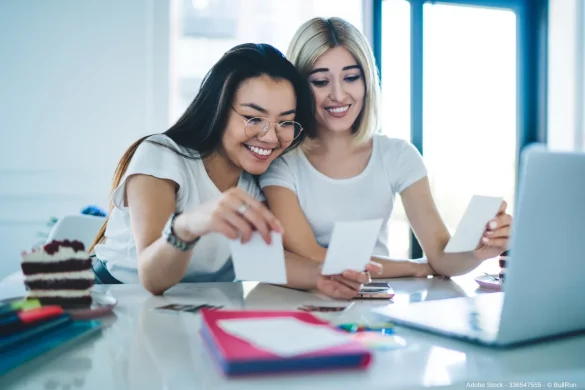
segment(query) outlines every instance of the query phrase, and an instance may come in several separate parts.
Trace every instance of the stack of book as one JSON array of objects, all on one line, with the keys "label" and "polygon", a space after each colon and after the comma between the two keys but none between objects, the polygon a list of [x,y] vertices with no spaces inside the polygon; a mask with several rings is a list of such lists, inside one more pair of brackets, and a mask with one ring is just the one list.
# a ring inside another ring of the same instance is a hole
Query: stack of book
[{"label": "stack of book", "polygon": [[13,369],[48,352],[72,344],[101,330],[101,323],[96,321],[74,321],[68,313],[64,312],[60,306],[41,306],[38,300],[19,300],[0,304],[0,376]]}]

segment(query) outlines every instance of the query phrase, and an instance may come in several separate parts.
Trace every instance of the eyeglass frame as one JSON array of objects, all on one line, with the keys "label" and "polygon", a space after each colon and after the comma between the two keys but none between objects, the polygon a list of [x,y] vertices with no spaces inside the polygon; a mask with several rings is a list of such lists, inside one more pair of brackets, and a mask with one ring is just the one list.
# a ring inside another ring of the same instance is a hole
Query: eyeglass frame
[{"label": "eyeglass frame", "polygon": [[238,112],[232,105],[231,107],[234,111],[243,121],[245,125],[244,128],[244,132],[250,121],[254,119],[260,119],[265,120],[269,123],[265,128],[269,130],[263,130],[263,135],[267,134],[270,129],[271,125],[277,125],[276,130],[282,123],[289,122],[298,124],[300,128],[299,134],[291,140],[283,140],[279,137],[278,133],[275,129],[275,132],[280,141],[291,142],[298,138],[304,129],[300,123],[292,120],[287,120],[279,122],[272,122],[267,118],[259,116],[255,116],[248,119],[243,115]]}]

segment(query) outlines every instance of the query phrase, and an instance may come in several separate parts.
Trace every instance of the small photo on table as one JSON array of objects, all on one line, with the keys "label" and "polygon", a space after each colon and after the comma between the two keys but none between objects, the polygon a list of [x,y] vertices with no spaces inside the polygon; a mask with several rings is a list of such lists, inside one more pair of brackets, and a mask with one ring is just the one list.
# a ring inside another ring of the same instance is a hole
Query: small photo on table
[{"label": "small photo on table", "polygon": [[219,306],[207,304],[200,304],[196,305],[190,304],[169,304],[155,308],[156,311],[175,313],[179,313],[183,312],[190,313],[197,313],[203,309],[211,309],[215,310],[220,308],[223,306]]}]

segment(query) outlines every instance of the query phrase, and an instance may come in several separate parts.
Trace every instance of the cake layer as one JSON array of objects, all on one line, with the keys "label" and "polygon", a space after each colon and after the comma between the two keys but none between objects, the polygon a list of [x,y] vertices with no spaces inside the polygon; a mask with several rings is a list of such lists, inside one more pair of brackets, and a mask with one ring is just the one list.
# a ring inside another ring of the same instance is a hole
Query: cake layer
[{"label": "cake layer", "polygon": [[56,262],[35,262],[25,261],[20,264],[24,275],[28,275],[44,273],[63,273],[63,272],[91,270],[92,261],[90,258],[82,259],[78,259],[70,258],[72,259],[67,259]]},{"label": "cake layer", "polygon": [[94,284],[94,279],[55,279],[53,280],[25,280],[25,286],[32,290],[85,290],[91,288]]},{"label": "cake layer", "polygon": [[43,273],[38,273],[25,276],[25,281],[48,280],[53,280],[76,279],[88,279],[92,280],[96,277],[92,269],[87,270],[67,272]]},{"label": "cake layer", "polygon": [[90,306],[92,302],[91,289],[77,290],[67,290],[63,289],[59,290],[42,290],[31,290],[28,295],[29,299],[38,299],[42,305],[58,305],[64,307]]}]

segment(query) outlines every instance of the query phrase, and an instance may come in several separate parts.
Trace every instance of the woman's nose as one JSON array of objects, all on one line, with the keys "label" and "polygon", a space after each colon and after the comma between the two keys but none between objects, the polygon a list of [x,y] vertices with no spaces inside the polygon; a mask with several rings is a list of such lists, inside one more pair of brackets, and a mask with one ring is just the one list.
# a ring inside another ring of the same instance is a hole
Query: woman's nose
[{"label": "woman's nose", "polygon": [[344,89],[341,83],[337,82],[335,82],[331,84],[330,98],[332,101],[339,102],[343,102],[346,94]]},{"label": "woman's nose", "polygon": [[276,130],[277,126],[277,124],[273,123],[269,123],[257,137],[260,141],[270,144],[277,144],[279,139],[278,138]]}]

